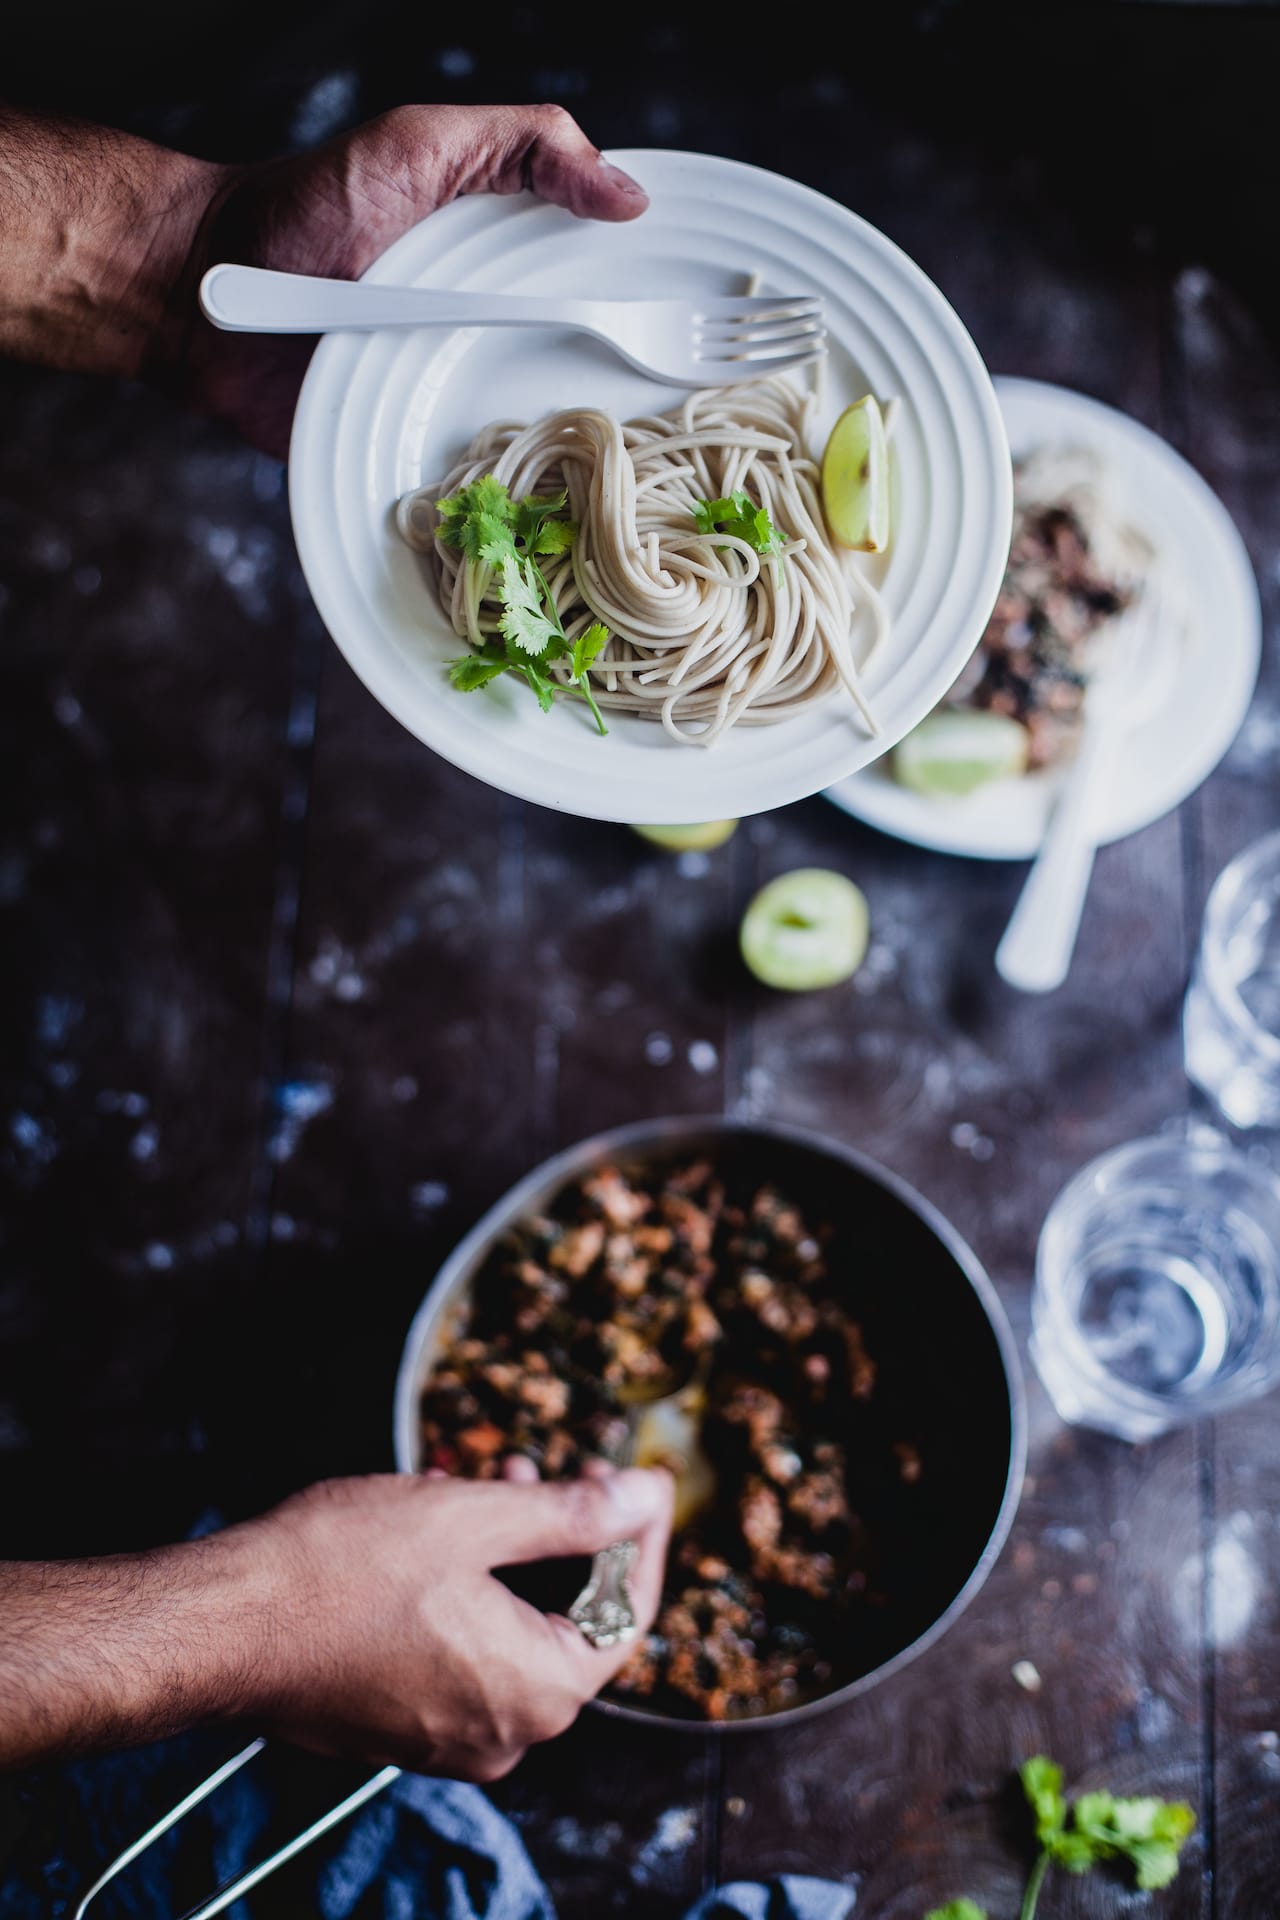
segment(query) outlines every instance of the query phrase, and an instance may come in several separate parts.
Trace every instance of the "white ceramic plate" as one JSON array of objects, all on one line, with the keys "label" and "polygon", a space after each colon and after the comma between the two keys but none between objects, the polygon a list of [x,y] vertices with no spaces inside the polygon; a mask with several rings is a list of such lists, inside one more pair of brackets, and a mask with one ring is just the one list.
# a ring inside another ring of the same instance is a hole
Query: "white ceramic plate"
[{"label": "white ceramic plate", "polygon": [[442,666],[461,646],[436,604],[423,561],[397,537],[390,514],[402,492],[444,474],[479,428],[497,418],[530,420],[567,405],[598,405],[623,417],[676,404],[681,394],[646,379],[586,337],[549,331],[480,329],[329,335],[314,354],[297,410],[290,459],[290,498],[298,549],[310,589],[330,632],[363,682],[402,723],[448,761],[519,797],[595,818],[673,824],[747,815],[807,797],[865,764],[919,721],[953,681],[976,643],[999,588],[1012,516],[1008,447],[992,384],[967,332],[935,287],[894,244],[849,211],[803,186],[753,167],[702,155],[640,150],[609,155],[647,187],[652,206],[637,222],[619,226],[582,221],[527,196],[463,198],[406,232],[368,272],[371,279],[466,290],[671,297],[740,291],[745,273],[760,272],[765,290],[823,295],[830,340],[821,434],[844,406],[868,390],[900,402],[893,432],[899,500],[894,545],[878,576],[894,622],[892,641],[870,666],[865,683],[883,731],[871,740],[844,699],[775,726],[737,729],[711,751],[675,745],[653,721],[613,718],[603,741],[576,701],[543,715],[526,688],[506,681],[467,696],[449,688]]},{"label": "white ceramic plate", "polygon": [[[1042,446],[1091,449],[1113,469],[1127,518],[1146,535],[1157,554],[1155,573],[1167,576],[1170,601],[1185,610],[1181,663],[1162,703],[1132,732],[1110,780],[1099,795],[1094,828],[1099,842],[1110,842],[1143,828],[1175,807],[1207,777],[1235,738],[1252,697],[1260,659],[1261,619],[1257,586],[1244,544],[1226,509],[1198,473],[1161,438],[1126,415],[1073,391],[1033,381],[999,378],[995,383],[1015,458]],[[899,838],[945,852],[995,859],[1032,858],[1042,841],[1058,780],[1051,771],[994,782],[959,800],[931,799],[900,786],[883,766],[870,765],[828,790],[827,797],[846,812]]]}]

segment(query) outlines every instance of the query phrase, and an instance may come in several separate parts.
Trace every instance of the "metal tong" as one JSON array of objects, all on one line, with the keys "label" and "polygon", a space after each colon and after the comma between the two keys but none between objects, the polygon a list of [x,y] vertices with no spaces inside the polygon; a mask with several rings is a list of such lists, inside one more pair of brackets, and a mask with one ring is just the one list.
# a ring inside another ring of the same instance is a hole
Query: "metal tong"
[{"label": "metal tong", "polygon": [[[211,1920],[352,1812],[382,1792],[403,1770],[396,1766],[386,1766],[270,1856],[223,1885],[210,1899],[189,1910],[182,1920]],[[190,1811],[265,1749],[266,1741],[260,1736],[220,1766],[114,1859],[84,1895],[74,1911],[73,1920],[82,1920],[94,1900],[106,1886]]]}]

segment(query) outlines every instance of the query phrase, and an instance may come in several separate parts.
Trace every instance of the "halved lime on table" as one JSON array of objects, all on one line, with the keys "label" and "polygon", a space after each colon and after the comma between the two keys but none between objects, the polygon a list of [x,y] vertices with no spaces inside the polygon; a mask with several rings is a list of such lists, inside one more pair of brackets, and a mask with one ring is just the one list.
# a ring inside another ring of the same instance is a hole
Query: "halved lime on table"
[{"label": "halved lime on table", "polygon": [[821,466],[822,499],[829,530],[839,545],[861,552],[880,553],[888,547],[890,536],[890,480],[889,451],[883,416],[875,396],[868,395],[846,408],[836,421],[826,443]]},{"label": "halved lime on table", "polygon": [[721,845],[729,839],[740,823],[736,820],[722,820],[697,824],[664,826],[635,825],[632,830],[647,841],[670,851],[708,851]]},{"label": "halved lime on table", "polygon": [[926,797],[951,798],[964,797],[991,781],[1026,772],[1030,739],[1025,726],[1008,716],[983,710],[957,708],[936,710],[900,741],[893,753],[893,771],[900,784]]},{"label": "halved lime on table", "polygon": [[860,889],[842,874],[826,869],[802,868],[781,875],[761,888],[748,906],[740,928],[740,951],[749,970],[765,985],[785,991],[804,991],[836,985],[853,975],[866,953],[869,931],[868,905]]}]

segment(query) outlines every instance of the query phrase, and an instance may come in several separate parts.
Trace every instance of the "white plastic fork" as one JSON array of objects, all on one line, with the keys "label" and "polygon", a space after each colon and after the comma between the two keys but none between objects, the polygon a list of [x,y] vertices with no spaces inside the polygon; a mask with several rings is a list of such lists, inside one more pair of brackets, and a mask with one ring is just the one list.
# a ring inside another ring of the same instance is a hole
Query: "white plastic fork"
[{"label": "white plastic fork", "polygon": [[1098,798],[1109,780],[1119,750],[1135,726],[1147,719],[1167,686],[1167,676],[1159,671],[1158,650],[1176,641],[1155,576],[1148,578],[1136,606],[1118,621],[1107,640],[1108,657],[1088,688],[1080,749],[1067,771],[1042,843],[995,954],[996,970],[1008,984],[1024,992],[1047,992],[1063,984],[1069,970],[1097,847]]},{"label": "white plastic fork", "polygon": [[231,264],[217,264],[206,272],[200,286],[200,307],[213,325],[228,331],[299,334],[443,326],[527,326],[564,328],[584,332],[614,348],[630,365],[667,383],[694,388],[729,384],[805,365],[826,353],[820,299],[765,294],[684,299],[603,300],[461,292],[319,278]]}]

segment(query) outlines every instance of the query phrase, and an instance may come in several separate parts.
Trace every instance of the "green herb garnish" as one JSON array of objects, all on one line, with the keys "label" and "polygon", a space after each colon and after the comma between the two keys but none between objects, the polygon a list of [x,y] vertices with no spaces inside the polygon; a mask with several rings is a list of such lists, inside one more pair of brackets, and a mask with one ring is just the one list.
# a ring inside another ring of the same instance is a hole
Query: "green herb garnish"
[{"label": "green herb garnish", "polygon": [[[540,574],[531,560],[518,558],[514,549],[503,556],[499,572],[498,591],[504,606],[498,626],[506,640],[524,653],[543,660],[546,656],[546,649],[564,634],[553,606],[545,596]],[[551,618],[544,611],[544,606],[551,604]]]},{"label": "green herb garnish", "polygon": [[491,475],[484,475],[437,503],[440,539],[460,552],[469,566],[483,570],[480,596],[498,601],[498,632],[488,637],[481,649],[449,664],[450,681],[457,690],[472,692],[507,672],[524,679],[544,711],[550,711],[555,695],[568,691],[548,670],[551,661],[568,657],[571,685],[587,701],[601,734],[607,732],[589,682],[589,668],[608,642],[608,629],[597,621],[570,642],[538,559],[567,553],[576,537],[576,525],[563,515],[567,494],[513,500],[507,488]]},{"label": "green herb garnish", "polygon": [[[1035,1756],[1024,1763],[1018,1773],[1032,1813],[1041,1850],[1028,1879],[1018,1920],[1033,1920],[1039,1895],[1051,1865],[1081,1875],[1100,1863],[1124,1858],[1133,1867],[1138,1888],[1151,1891],[1170,1884],[1178,1870],[1180,1847],[1195,1828],[1195,1811],[1184,1802],[1167,1802],[1155,1797],[1119,1798],[1106,1791],[1082,1794],[1069,1806],[1064,1794],[1062,1769],[1045,1756]],[[926,1914],[925,1920],[987,1920],[984,1911],[965,1898]]]},{"label": "green herb garnish", "polygon": [[785,542],[773,524],[766,508],[754,506],[745,490],[737,489],[728,497],[712,501],[702,500],[695,503],[693,511],[699,531],[705,534],[723,533],[742,539],[761,556],[781,556]]},{"label": "green herb garnish", "polygon": [[495,657],[473,654],[450,663],[450,679],[455,688],[465,692],[473,691],[487,684],[497,676],[509,670],[510,664],[504,654]]}]

